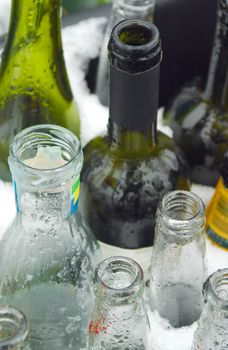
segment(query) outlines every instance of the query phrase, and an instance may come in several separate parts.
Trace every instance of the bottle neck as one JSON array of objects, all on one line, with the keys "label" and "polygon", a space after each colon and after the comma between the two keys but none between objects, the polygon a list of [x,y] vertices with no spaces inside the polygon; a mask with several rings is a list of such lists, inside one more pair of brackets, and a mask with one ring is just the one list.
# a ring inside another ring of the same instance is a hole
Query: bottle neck
[{"label": "bottle neck", "polygon": [[[10,22],[9,37],[14,40],[15,45],[19,45],[23,48],[23,45],[28,45],[35,42],[40,45],[42,40],[42,47],[51,45],[52,48],[54,44],[61,48],[60,23],[60,0],[54,0],[51,1],[47,0],[39,0],[35,1],[31,0],[12,0],[11,20]],[[45,35],[40,35],[41,33],[45,33]]]},{"label": "bottle neck", "polygon": [[216,27],[215,36],[210,65],[208,78],[205,92],[205,96],[207,100],[211,100],[212,103],[225,109],[227,109],[228,103],[228,46],[228,9],[224,10],[224,9],[219,8],[218,13],[217,25]]},{"label": "bottle neck", "polygon": [[[112,257],[102,261],[98,266],[95,273],[96,285],[96,302],[92,320],[89,328],[90,334],[96,335],[96,327],[99,326],[101,331],[107,330],[107,333],[111,334],[116,329],[120,334],[123,330],[120,325],[122,324],[124,328],[133,326],[136,320],[140,323],[145,316],[144,312],[143,291],[143,273],[141,268],[134,260],[124,257]],[[119,326],[117,330],[115,325]]]},{"label": "bottle neck", "polygon": [[149,154],[156,144],[157,134],[157,116],[158,104],[159,82],[160,64],[149,70],[140,73],[130,74],[111,65],[110,70],[110,117],[108,127],[108,136],[112,149],[119,152],[124,156],[143,156]]},{"label": "bottle neck", "polygon": [[114,0],[112,14],[113,18],[112,23],[118,23],[121,19],[130,18],[134,18],[147,20],[152,22],[154,13],[155,1],[153,0]]},{"label": "bottle neck", "polygon": [[199,240],[203,239],[204,235],[205,219],[205,209],[203,203],[199,197],[193,193],[186,191],[178,190],[169,192],[163,197],[157,211],[157,230],[165,235],[167,241],[172,242],[179,242],[185,243],[194,240]]}]

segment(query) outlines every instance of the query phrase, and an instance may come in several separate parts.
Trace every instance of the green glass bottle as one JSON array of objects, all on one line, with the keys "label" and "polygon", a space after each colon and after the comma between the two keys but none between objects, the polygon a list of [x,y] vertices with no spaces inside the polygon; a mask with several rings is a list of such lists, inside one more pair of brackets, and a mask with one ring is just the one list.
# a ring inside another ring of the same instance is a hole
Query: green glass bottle
[{"label": "green glass bottle", "polygon": [[217,19],[217,25],[206,87],[203,92],[195,86],[189,87],[185,87],[166,111],[166,117],[170,124],[174,132],[174,138],[177,144],[183,149],[187,156],[190,166],[190,174],[192,181],[198,183],[206,185],[215,185],[219,177],[219,166],[222,162],[225,151],[228,150],[228,0],[219,0]]},{"label": "green glass bottle", "polygon": [[10,180],[10,174],[7,163],[9,145],[15,135],[22,129],[28,126],[41,123],[51,123],[60,125],[69,129],[79,136],[80,124],[78,110],[74,102],[66,71],[62,49],[60,26],[60,0],[12,0],[12,6],[10,26],[8,36],[2,59],[0,70],[0,179],[5,180]]},{"label": "green glass bottle", "polygon": [[107,136],[93,139],[85,148],[84,152],[85,160],[82,172],[82,195],[81,204],[86,219],[93,230],[103,249],[104,256],[113,255],[123,255],[135,258],[145,269],[150,263],[151,247],[153,243],[155,222],[155,214],[159,199],[168,191],[176,189],[189,189],[188,174],[188,168],[180,150],[175,147],[173,141],[167,136],[156,130],[156,120],[158,104],[159,78],[160,64],[162,54],[158,29],[151,23],[139,20],[128,20],[121,22],[114,27],[109,44],[110,74],[110,116]]}]

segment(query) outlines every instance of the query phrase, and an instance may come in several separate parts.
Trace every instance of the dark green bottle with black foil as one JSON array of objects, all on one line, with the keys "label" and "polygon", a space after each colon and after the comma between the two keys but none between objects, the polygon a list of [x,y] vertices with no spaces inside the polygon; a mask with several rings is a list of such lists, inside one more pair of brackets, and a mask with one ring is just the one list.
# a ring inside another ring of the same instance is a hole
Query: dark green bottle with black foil
[{"label": "dark green bottle with black foil", "polygon": [[228,150],[228,0],[218,0],[217,23],[210,65],[206,87],[204,91],[200,91],[196,86],[188,87],[184,87],[180,94],[177,96],[165,113],[170,125],[174,132],[174,137],[175,141],[184,151],[190,164],[190,175],[192,181],[200,184],[214,186],[219,178],[219,166],[222,162],[225,151]]},{"label": "dark green bottle with black foil", "polygon": [[[82,174],[82,209],[89,224],[101,244],[105,256],[119,253],[133,257],[140,263],[145,266],[145,249],[153,244],[155,221],[155,214],[159,199],[168,191],[176,189],[189,189],[188,174],[188,168],[180,150],[175,147],[171,139],[157,130],[156,123],[158,105],[159,83],[159,72],[162,55],[159,31],[153,24],[138,20],[128,20],[119,23],[113,29],[109,43],[110,77],[110,115],[107,136],[94,138],[85,148],[84,153],[85,159]],[[140,249],[142,249],[143,263],[140,259]],[[148,265],[150,261],[151,252],[149,248]]]}]

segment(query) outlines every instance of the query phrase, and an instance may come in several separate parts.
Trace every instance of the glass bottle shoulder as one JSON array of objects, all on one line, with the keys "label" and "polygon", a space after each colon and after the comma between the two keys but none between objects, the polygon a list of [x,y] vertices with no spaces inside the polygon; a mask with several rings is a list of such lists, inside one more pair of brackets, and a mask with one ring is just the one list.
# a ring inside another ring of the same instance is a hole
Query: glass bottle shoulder
[{"label": "glass bottle shoulder", "polygon": [[154,181],[155,192],[159,191],[163,188],[171,188],[176,186],[177,179],[180,177],[186,178],[186,182],[183,188],[189,188],[187,179],[188,167],[185,159],[179,148],[175,146],[173,140],[165,134],[158,132],[157,137],[157,145],[153,147],[143,155],[141,153],[138,157],[133,154],[129,156],[120,151],[113,150],[109,143],[107,137],[99,137],[91,141],[84,149],[84,164],[82,174],[82,181],[86,183],[89,182],[96,182],[100,184],[105,182],[112,187],[115,183],[126,182],[132,180],[136,183],[153,183]]}]

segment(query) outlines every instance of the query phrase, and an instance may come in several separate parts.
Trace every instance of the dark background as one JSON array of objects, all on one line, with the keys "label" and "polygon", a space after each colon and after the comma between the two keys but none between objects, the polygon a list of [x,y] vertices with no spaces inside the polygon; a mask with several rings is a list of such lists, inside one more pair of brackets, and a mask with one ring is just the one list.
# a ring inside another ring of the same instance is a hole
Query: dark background
[{"label": "dark background", "polygon": [[[217,0],[156,0],[155,13],[155,23],[158,27],[161,34],[163,50],[163,60],[161,68],[160,91],[160,105],[166,105],[169,101],[179,90],[185,83],[197,76],[202,76],[202,87],[206,79],[212,46],[216,17]],[[92,16],[109,16],[111,5],[106,5],[80,11],[64,17],[64,25],[72,24]],[[91,62],[87,77],[88,83],[92,91],[94,90],[96,72],[97,60]]]}]

